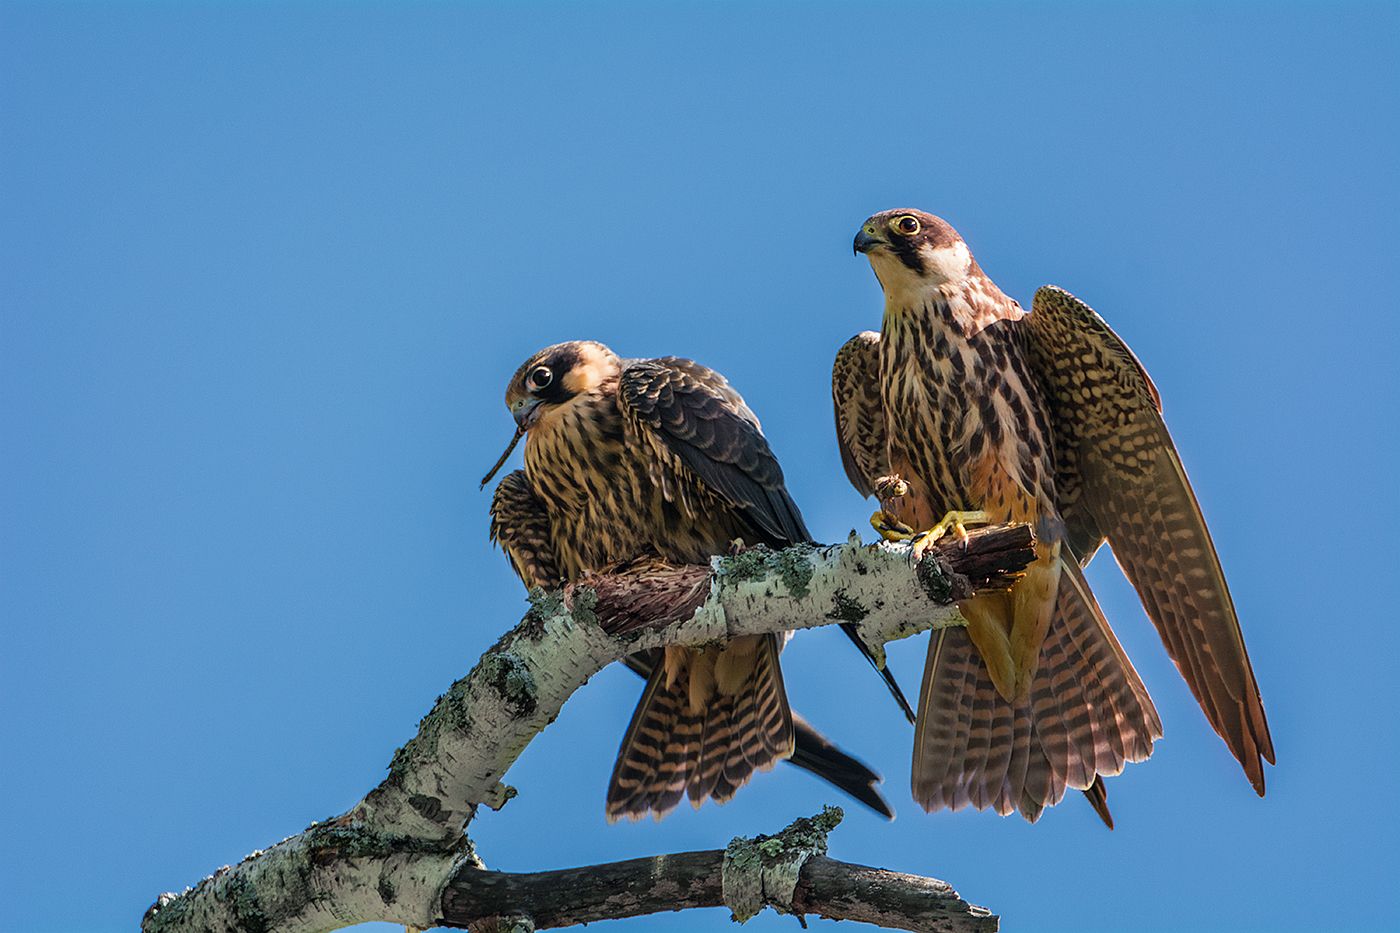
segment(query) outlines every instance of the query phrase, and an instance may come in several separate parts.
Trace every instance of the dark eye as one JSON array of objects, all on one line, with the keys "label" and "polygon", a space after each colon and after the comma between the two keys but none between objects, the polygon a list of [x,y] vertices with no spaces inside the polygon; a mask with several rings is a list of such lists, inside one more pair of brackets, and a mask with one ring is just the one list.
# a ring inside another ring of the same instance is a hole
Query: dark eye
[{"label": "dark eye", "polygon": [[528,384],[534,390],[540,390],[549,386],[552,382],[554,377],[551,369],[545,366],[540,366],[533,370],[528,377]]},{"label": "dark eye", "polygon": [[902,235],[911,236],[919,232],[921,225],[918,219],[911,215],[904,215],[897,219],[895,223],[896,228]]}]

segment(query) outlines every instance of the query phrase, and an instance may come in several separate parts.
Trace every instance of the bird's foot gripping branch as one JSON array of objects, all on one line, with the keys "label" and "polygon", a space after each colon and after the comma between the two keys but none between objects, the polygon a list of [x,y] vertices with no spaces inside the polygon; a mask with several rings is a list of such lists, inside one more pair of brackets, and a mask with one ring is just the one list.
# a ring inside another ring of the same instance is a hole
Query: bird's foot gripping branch
[{"label": "bird's foot gripping branch", "polygon": [[[607,664],[639,650],[674,645],[701,646],[721,639],[852,621],[872,649],[925,629],[962,623],[953,601],[990,589],[1005,589],[1034,557],[1032,537],[1025,525],[974,530],[966,541],[942,542],[911,567],[908,546],[847,544],[745,552],[701,567],[639,562],[593,577],[560,593],[536,593],[524,619],[487,651],[475,668],[440,697],[411,740],[394,754],[387,777],[351,810],[221,870],[180,894],[163,894],[142,920],[145,933],[180,931],[328,931],[375,919],[409,925],[490,928],[487,918],[528,919],[536,929],[694,906],[730,905],[738,914],[753,907],[752,894],[731,903],[724,891],[726,874],[723,850],[525,875],[488,872],[464,834],[479,805],[499,806],[511,796],[501,779],[532,738],[552,722],[570,695]],[[995,930],[996,918],[965,903],[943,882],[829,860],[813,846],[799,859],[785,842],[769,846],[797,863],[795,885],[784,909],[918,930]],[[639,893],[632,900],[607,896],[631,885]],[[742,865],[729,865],[730,884],[746,876]],[[824,833],[832,819],[818,817],[808,829]],[[773,903],[764,879],[762,903]],[[763,867],[760,879],[783,874]]]}]

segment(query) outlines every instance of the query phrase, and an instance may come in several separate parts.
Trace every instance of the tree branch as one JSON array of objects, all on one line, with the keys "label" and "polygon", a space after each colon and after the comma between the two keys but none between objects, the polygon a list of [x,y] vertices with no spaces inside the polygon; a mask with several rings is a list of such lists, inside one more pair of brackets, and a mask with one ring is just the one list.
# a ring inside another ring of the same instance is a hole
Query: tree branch
[{"label": "tree branch", "polygon": [[[524,917],[537,930],[693,908],[734,907],[725,896],[725,860],[739,842],[761,847],[773,841],[788,843],[793,835],[809,832],[814,820],[800,820],[776,836],[734,841],[728,850],[690,852],[538,873],[510,873],[461,868],[447,885],[442,901],[444,926],[470,929],[477,933],[507,933]],[[988,910],[966,903],[946,882],[852,864],[813,854],[802,863],[793,890],[784,900],[769,900],[774,907],[799,916],[813,914],[832,919],[861,921],[883,927],[926,933],[986,933],[997,929],[997,918]]]},{"label": "tree branch", "polygon": [[[710,568],[639,561],[553,593],[532,592],[531,607],[522,622],[488,650],[470,674],[453,684],[421,722],[417,735],[394,754],[386,779],[349,812],[222,870],[181,895],[162,895],[143,920],[144,933],[191,930],[324,931],[368,920],[389,920],[423,928],[442,922],[444,893],[466,868],[481,868],[463,831],[481,803],[498,808],[515,793],[500,780],[532,738],[552,722],[568,697],[603,667],[636,651],[670,645],[700,646],[733,637],[852,621],[878,658],[886,642],[963,621],[952,603],[979,590],[1006,588],[1034,557],[1027,526],[999,526],[975,531],[966,542],[944,542],[911,568],[908,546],[863,545],[856,539],[831,547],[799,546],[776,552],[760,548],[714,560]],[[809,892],[855,891],[856,876],[847,872],[838,880],[813,866],[802,873],[812,913],[836,903]],[[884,913],[863,901],[873,916],[913,925],[914,914]],[[867,874],[866,896],[884,883]]]}]

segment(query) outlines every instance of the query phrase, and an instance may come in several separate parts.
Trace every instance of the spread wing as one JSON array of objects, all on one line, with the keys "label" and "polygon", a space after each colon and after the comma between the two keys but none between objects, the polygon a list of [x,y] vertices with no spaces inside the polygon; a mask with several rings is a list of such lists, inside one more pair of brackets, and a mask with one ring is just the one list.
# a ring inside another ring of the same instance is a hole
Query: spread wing
[{"label": "spread wing", "polygon": [[1086,560],[1106,537],[1117,559],[1138,592],[1167,649],[1211,723],[1241,764],[1258,794],[1265,792],[1261,757],[1273,764],[1274,752],[1258,688],[1220,563],[1198,504],[1161,414],[1160,398],[1140,362],[1094,311],[1064,290],[1047,285],[1036,293],[1028,325],[1030,359],[1047,391],[1053,421],[1059,505],[1075,555]]},{"label": "spread wing", "polygon": [[669,497],[694,509],[704,505],[692,501],[691,488],[697,486],[735,510],[756,533],[758,542],[779,547],[812,540],[798,509],[785,488],[782,471],[763,434],[757,418],[723,376],[693,361],[671,357],[633,362],[622,372],[618,391],[620,407],[633,433],[649,446],[659,467],[654,478]]},{"label": "spread wing", "polygon": [[501,479],[494,493],[490,510],[490,536],[505,552],[515,571],[528,588],[542,587],[548,589],[561,585],[562,579],[552,541],[552,530],[548,514],[542,502],[534,494],[523,470],[515,470]]},{"label": "spread wing", "polygon": [[867,331],[854,336],[838,351],[833,368],[832,388],[838,443],[844,468],[850,481],[863,496],[871,496],[875,479],[890,474],[886,458],[885,429],[880,390],[879,351],[881,336],[878,332]]}]

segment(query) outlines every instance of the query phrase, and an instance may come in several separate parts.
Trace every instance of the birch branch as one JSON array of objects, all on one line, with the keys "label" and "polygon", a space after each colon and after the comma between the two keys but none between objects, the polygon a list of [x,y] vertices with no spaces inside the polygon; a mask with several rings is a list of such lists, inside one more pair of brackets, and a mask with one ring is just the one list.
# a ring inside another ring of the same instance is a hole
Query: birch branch
[{"label": "birch branch", "polygon": [[[774,552],[761,548],[714,560],[708,568],[640,561],[582,581],[559,592],[534,592],[524,620],[488,650],[470,674],[453,684],[421,722],[416,736],[394,754],[386,779],[349,812],[226,867],[180,895],[163,894],[142,920],[143,933],[178,931],[327,931],[375,919],[424,928],[444,922],[444,895],[464,872],[483,869],[464,831],[480,804],[498,808],[515,793],[500,780],[535,735],[552,722],[569,696],[606,665],[640,650],[671,645],[699,647],[733,637],[851,621],[878,658],[886,642],[962,622],[953,603],[980,590],[1006,588],[1034,557],[1027,526],[1000,526],[974,531],[966,542],[945,541],[911,567],[907,545],[862,545],[856,538],[836,547],[800,546]],[[829,865],[818,873],[830,891],[833,871]],[[850,892],[857,879],[851,870],[843,874]]]}]

